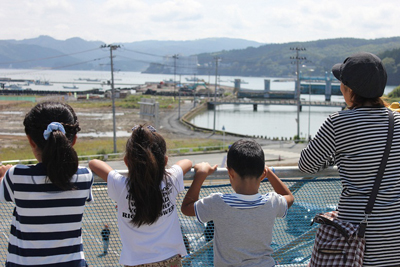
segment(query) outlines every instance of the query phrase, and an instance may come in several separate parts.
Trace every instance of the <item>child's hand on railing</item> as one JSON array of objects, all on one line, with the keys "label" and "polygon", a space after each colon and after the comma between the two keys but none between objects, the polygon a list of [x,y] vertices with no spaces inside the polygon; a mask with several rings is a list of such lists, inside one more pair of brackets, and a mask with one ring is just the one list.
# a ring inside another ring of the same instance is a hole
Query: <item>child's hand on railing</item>
[{"label": "child's hand on railing", "polygon": [[194,170],[197,175],[194,176],[197,177],[204,177],[204,179],[208,176],[214,173],[217,168],[217,165],[212,166],[207,162],[201,162],[203,163],[198,163],[194,166]]},{"label": "child's hand on railing", "polygon": [[0,168],[0,181],[2,180],[4,176],[8,169],[9,169],[13,166],[11,165],[1,165]]},{"label": "child's hand on railing", "polygon": [[195,202],[199,199],[199,195],[201,187],[203,183],[207,176],[215,172],[217,168],[217,165],[214,165],[212,168],[208,162],[203,162],[195,165],[194,168],[195,173],[193,181],[191,186],[187,192],[185,197],[182,203],[182,205],[181,209],[182,213],[188,216],[195,216],[195,211],[194,206]]}]

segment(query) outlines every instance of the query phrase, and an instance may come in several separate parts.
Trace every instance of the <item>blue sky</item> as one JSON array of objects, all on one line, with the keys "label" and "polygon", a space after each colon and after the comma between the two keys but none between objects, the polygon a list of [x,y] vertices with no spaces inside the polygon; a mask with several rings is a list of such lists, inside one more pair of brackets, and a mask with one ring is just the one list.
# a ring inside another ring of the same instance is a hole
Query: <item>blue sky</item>
[{"label": "blue sky", "polygon": [[400,36],[400,5],[398,0],[337,0],[333,1],[319,0],[173,0],[164,1],[159,0],[0,0],[1,39],[15,39],[19,40],[38,37],[40,35],[47,35],[60,40],[76,37],[80,37],[86,40],[101,41],[108,43],[129,42],[148,40],[190,40],[213,37],[224,37],[239,38],[266,43],[279,43],[348,37],[371,39],[386,37]]}]

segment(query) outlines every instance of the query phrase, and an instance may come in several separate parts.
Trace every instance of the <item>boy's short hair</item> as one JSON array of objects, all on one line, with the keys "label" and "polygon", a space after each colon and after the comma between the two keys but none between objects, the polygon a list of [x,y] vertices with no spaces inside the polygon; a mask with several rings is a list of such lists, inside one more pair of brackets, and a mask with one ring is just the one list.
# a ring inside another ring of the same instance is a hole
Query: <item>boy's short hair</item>
[{"label": "boy's short hair", "polygon": [[265,166],[265,159],[263,150],[259,144],[253,140],[245,140],[241,139],[232,144],[232,145],[229,149],[227,156],[227,167],[234,170],[241,178],[256,178],[260,177],[264,170]]}]

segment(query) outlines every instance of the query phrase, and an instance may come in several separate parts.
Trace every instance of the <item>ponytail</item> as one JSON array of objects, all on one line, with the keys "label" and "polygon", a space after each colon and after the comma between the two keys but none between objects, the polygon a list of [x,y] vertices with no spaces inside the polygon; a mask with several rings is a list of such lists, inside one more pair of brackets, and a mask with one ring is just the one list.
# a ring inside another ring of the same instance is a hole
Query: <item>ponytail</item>
[{"label": "ponytail", "polygon": [[72,176],[77,172],[78,166],[78,157],[76,152],[72,147],[76,134],[80,129],[75,112],[69,105],[63,103],[53,102],[45,102],[37,105],[27,114],[24,121],[25,131],[31,138],[41,151],[42,158],[42,162],[47,171],[47,176],[51,183],[61,190],[68,190],[73,189],[73,185],[71,181]]},{"label": "ponytail", "polygon": [[134,127],[131,137],[128,140],[126,146],[126,155],[128,171],[128,181],[127,185],[128,189],[130,207],[134,215],[131,221],[132,224],[138,227],[144,224],[150,225],[157,221],[161,214],[163,202],[163,196],[161,188],[161,182],[167,178],[167,174],[165,168],[166,143],[162,136],[157,133],[153,127],[144,127],[140,125]]},{"label": "ponytail", "polygon": [[75,174],[78,168],[78,157],[76,151],[73,149],[72,144],[67,138],[61,131],[57,130],[52,132],[49,137],[43,148],[42,153],[42,162],[46,167],[47,171],[47,175],[50,181],[56,186],[63,190],[67,190],[72,189],[71,177]]}]

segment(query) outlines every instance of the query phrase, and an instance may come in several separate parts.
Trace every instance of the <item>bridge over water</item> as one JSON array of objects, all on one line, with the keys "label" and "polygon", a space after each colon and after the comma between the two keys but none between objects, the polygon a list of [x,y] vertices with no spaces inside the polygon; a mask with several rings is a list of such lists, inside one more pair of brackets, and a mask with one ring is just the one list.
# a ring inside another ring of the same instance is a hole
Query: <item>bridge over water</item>
[{"label": "bridge over water", "polygon": [[[325,101],[331,102],[331,95],[342,95],[340,91],[340,85],[331,73],[326,73],[325,77],[312,77],[300,76],[300,94],[321,95],[325,95]],[[268,79],[264,79],[264,90],[242,89],[241,86],[241,79],[235,79],[235,90],[239,98],[255,98],[278,99],[296,99],[298,95],[298,85],[296,82],[294,90],[271,90],[270,85],[271,81]]]},{"label": "bridge over water", "polygon": [[[253,105],[253,110],[257,112],[258,105],[289,105],[296,106],[298,105],[298,101],[294,99],[245,99],[224,99],[210,100],[208,103],[208,109],[214,109],[214,105],[232,104],[239,105]],[[346,106],[345,102],[321,101],[314,101],[300,100],[300,108],[303,106],[307,106],[330,107],[338,107],[345,108]]]}]

